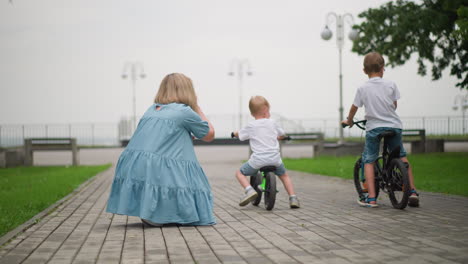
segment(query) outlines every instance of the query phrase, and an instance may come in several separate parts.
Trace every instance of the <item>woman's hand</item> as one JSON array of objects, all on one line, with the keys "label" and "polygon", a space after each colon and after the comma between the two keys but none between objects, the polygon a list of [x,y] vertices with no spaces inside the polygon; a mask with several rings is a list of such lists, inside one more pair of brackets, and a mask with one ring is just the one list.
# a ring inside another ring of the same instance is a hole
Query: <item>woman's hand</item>
[{"label": "woman's hand", "polygon": [[201,109],[197,104],[194,110],[200,116],[202,120],[207,121],[209,126],[209,131],[205,137],[200,140],[202,140],[206,142],[210,142],[214,140],[215,134],[214,128],[211,123],[207,118]]}]

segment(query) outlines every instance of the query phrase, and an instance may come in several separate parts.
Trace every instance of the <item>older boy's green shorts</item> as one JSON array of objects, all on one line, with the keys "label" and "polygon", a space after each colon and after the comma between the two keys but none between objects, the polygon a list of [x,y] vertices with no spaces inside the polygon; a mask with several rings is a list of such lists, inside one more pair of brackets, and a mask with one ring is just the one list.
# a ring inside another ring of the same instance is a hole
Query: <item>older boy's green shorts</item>
[{"label": "older boy's green shorts", "polygon": [[399,156],[404,158],[407,154],[403,146],[402,141],[402,129],[393,128],[385,127],[379,127],[366,132],[366,140],[363,154],[362,155],[363,162],[364,164],[368,163],[372,163],[376,161],[378,157],[379,153],[380,142],[378,136],[381,133],[385,131],[391,130],[396,132],[395,136],[388,139],[388,151],[392,151],[395,147],[400,146],[400,152]]},{"label": "older boy's green shorts", "polygon": [[[252,176],[256,175],[259,170],[260,169],[256,169],[252,168],[247,162],[241,166],[240,171],[243,175],[248,176]],[[281,165],[276,167],[276,169],[275,173],[277,176],[281,176],[285,174],[286,172],[286,170],[283,163],[281,163]]]}]

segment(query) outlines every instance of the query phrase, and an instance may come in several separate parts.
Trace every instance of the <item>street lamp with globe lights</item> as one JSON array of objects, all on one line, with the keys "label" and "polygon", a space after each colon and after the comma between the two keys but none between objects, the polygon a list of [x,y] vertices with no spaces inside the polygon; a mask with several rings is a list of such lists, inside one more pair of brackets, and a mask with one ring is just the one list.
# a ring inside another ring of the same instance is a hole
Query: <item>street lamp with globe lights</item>
[{"label": "street lamp with globe lights", "polygon": [[[325,28],[322,30],[321,35],[322,39],[326,40],[330,40],[333,36],[333,32],[329,28],[334,19],[336,26],[336,38],[339,54],[339,115],[340,123],[344,118],[343,114],[342,83],[342,50],[344,43],[344,27],[345,21],[352,27],[354,23],[354,19],[352,15],[348,13],[343,15],[339,15],[333,12],[327,13]],[[352,28],[348,34],[349,39],[353,41],[358,38],[359,32]],[[344,143],[343,129],[340,124],[339,129],[339,144]]]},{"label": "street lamp with globe lights", "polygon": [[242,127],[242,99],[243,101],[242,94],[242,86],[244,73],[248,75],[246,76],[250,76],[253,74],[250,63],[248,59],[233,59],[230,64],[230,69],[228,73],[229,76],[235,76],[235,74],[238,78],[239,101],[239,129],[243,128]]},{"label": "street lamp with globe lights", "polygon": [[132,62],[126,62],[124,65],[121,77],[126,80],[129,76],[132,83],[133,99],[133,116],[132,118],[133,132],[136,128],[136,81],[138,78],[142,79],[146,77],[146,75],[144,72],[143,64],[141,62],[136,61]]},{"label": "street lamp with globe lights", "polygon": [[465,96],[459,94],[455,96],[454,103],[452,107],[453,110],[455,111],[459,109],[459,107],[462,113],[462,122],[463,136],[466,132],[465,121],[465,112],[467,108],[468,110],[468,94],[463,95]]}]

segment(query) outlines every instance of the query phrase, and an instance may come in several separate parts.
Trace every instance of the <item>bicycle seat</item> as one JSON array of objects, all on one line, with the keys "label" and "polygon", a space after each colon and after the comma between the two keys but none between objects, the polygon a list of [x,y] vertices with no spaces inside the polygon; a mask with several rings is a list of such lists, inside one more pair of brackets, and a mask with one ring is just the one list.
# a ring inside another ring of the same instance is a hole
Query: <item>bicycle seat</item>
[{"label": "bicycle seat", "polygon": [[386,130],[379,134],[380,137],[391,137],[396,135],[396,132],[392,130]]},{"label": "bicycle seat", "polygon": [[272,172],[276,171],[277,167],[276,169],[276,166],[265,166],[261,168],[260,167],[260,171],[265,172]]}]

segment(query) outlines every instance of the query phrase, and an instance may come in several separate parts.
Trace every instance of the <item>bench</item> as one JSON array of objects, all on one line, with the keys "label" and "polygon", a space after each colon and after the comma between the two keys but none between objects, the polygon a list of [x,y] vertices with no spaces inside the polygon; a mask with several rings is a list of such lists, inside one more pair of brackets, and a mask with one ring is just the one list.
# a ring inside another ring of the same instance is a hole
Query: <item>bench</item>
[{"label": "bench", "polygon": [[[402,130],[403,141],[406,142],[410,142],[411,144],[411,152],[414,153],[425,153],[426,151],[426,138],[425,129],[406,129]],[[413,139],[416,138],[416,140]]]},{"label": "bench", "polygon": [[[318,155],[323,149],[324,138],[324,134],[320,132],[313,133],[286,133],[286,135],[291,136],[291,141],[280,141],[280,153],[282,144],[295,145],[309,145],[313,146],[313,153],[314,157]],[[249,145],[249,140],[241,141],[237,139],[229,138],[217,138],[210,142],[205,142],[201,140],[197,139],[193,140],[194,145],[245,145]],[[250,157],[251,151],[249,147],[249,155]]]},{"label": "bench", "polygon": [[281,142],[280,147],[280,152],[281,150],[281,145],[283,144],[294,145],[294,144],[301,145],[309,145],[313,146],[313,156],[316,157],[323,151],[324,143],[324,134],[320,132],[313,132],[309,133],[286,133],[286,135],[290,136],[292,140],[288,141],[279,141]]},{"label": "bench", "polygon": [[24,144],[25,166],[33,166],[33,152],[38,150],[45,151],[51,151],[68,150],[72,151],[72,164],[75,166],[79,165],[78,150],[79,152],[78,146],[77,148],[76,138],[28,138],[24,140]]}]

